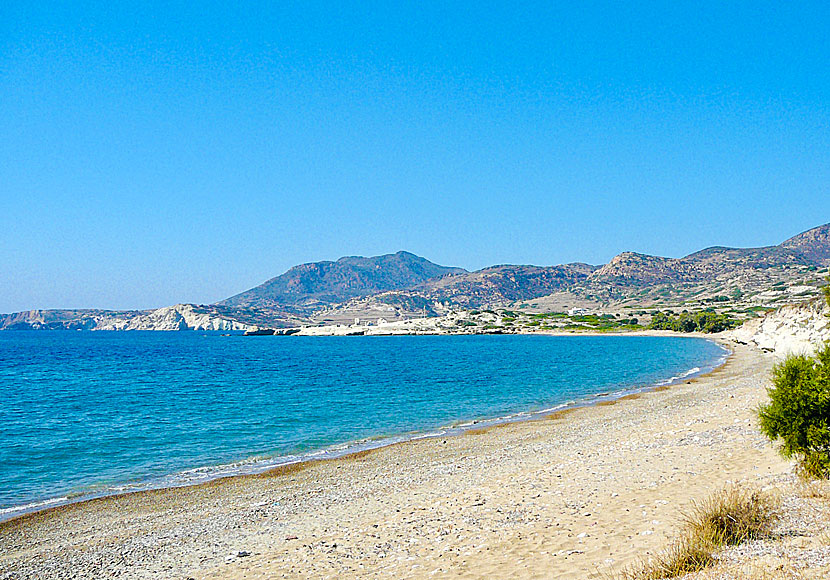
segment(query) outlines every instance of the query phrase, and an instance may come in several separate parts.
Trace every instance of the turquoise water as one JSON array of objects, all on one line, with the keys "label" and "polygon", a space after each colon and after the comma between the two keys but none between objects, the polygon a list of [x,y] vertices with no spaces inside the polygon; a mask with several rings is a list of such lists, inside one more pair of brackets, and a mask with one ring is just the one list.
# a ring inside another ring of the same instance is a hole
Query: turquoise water
[{"label": "turquoise water", "polygon": [[329,455],[410,437],[450,432],[473,422],[523,418],[529,414],[667,382],[715,367],[726,353],[711,341],[669,337],[433,336],[365,337],[249,337],[189,332],[0,332],[0,518],[47,505],[124,490],[191,483],[230,473],[254,472],[282,462]]}]

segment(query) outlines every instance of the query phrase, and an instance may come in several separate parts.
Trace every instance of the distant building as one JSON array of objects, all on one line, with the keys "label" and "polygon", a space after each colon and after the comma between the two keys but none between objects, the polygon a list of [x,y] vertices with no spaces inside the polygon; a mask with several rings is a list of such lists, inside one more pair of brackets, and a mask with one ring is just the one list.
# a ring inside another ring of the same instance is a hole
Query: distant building
[{"label": "distant building", "polygon": [[588,310],[583,308],[573,308],[568,311],[569,316],[575,316],[586,315],[588,314]]}]

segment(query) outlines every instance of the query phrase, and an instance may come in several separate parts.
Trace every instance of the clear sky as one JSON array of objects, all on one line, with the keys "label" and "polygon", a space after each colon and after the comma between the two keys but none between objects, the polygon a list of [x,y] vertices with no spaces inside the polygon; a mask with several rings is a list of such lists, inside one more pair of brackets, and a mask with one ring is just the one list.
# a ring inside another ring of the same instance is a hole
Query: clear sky
[{"label": "clear sky", "polygon": [[349,255],[375,255],[405,249],[442,264],[475,269],[498,263],[603,263],[625,249],[675,258],[711,245],[772,245],[830,218],[830,2],[564,2],[520,3],[342,2],[20,2],[8,0],[0,12],[0,313],[33,308],[151,308],[182,302],[210,303],[251,287],[297,264]]}]

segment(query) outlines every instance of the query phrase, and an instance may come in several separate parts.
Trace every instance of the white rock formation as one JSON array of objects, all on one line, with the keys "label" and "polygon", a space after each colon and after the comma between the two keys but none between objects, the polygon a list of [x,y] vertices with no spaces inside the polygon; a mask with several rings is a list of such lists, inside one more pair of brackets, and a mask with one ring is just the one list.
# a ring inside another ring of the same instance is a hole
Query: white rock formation
[{"label": "white rock formation", "polygon": [[758,319],[748,321],[742,326],[726,334],[727,337],[741,343],[754,345],[767,352],[772,352],[777,356],[783,357],[789,354],[814,354],[817,348],[830,339],[830,311],[823,299],[805,303],[782,307]]},{"label": "white rock formation", "polygon": [[105,315],[98,320],[94,330],[162,330],[166,331],[187,330],[233,331],[243,331],[257,328],[256,327],[202,312],[196,312],[193,305],[187,304],[179,304],[174,306],[165,307],[131,316]]}]

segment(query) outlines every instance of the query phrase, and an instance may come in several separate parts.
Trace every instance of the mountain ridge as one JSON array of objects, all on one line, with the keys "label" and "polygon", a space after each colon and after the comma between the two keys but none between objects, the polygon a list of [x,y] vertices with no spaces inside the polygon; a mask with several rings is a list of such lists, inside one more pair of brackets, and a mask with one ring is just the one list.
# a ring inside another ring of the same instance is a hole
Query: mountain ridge
[{"label": "mountain ridge", "polygon": [[0,315],[0,329],[38,328],[51,329],[187,329],[242,330],[264,325],[275,327],[352,321],[358,317],[398,319],[416,315],[441,315],[454,310],[528,305],[555,310],[577,305],[598,309],[642,307],[704,307],[716,302],[751,308],[816,295],[823,282],[818,270],[830,267],[830,224],[824,224],[796,235],[775,246],[740,248],[712,246],[676,259],[628,251],[617,254],[607,264],[596,266],[579,262],[549,266],[501,264],[473,271],[437,264],[404,250],[375,257],[347,256],[337,260],[301,264],[253,288],[211,305],[180,305],[147,311],[39,310]]}]

